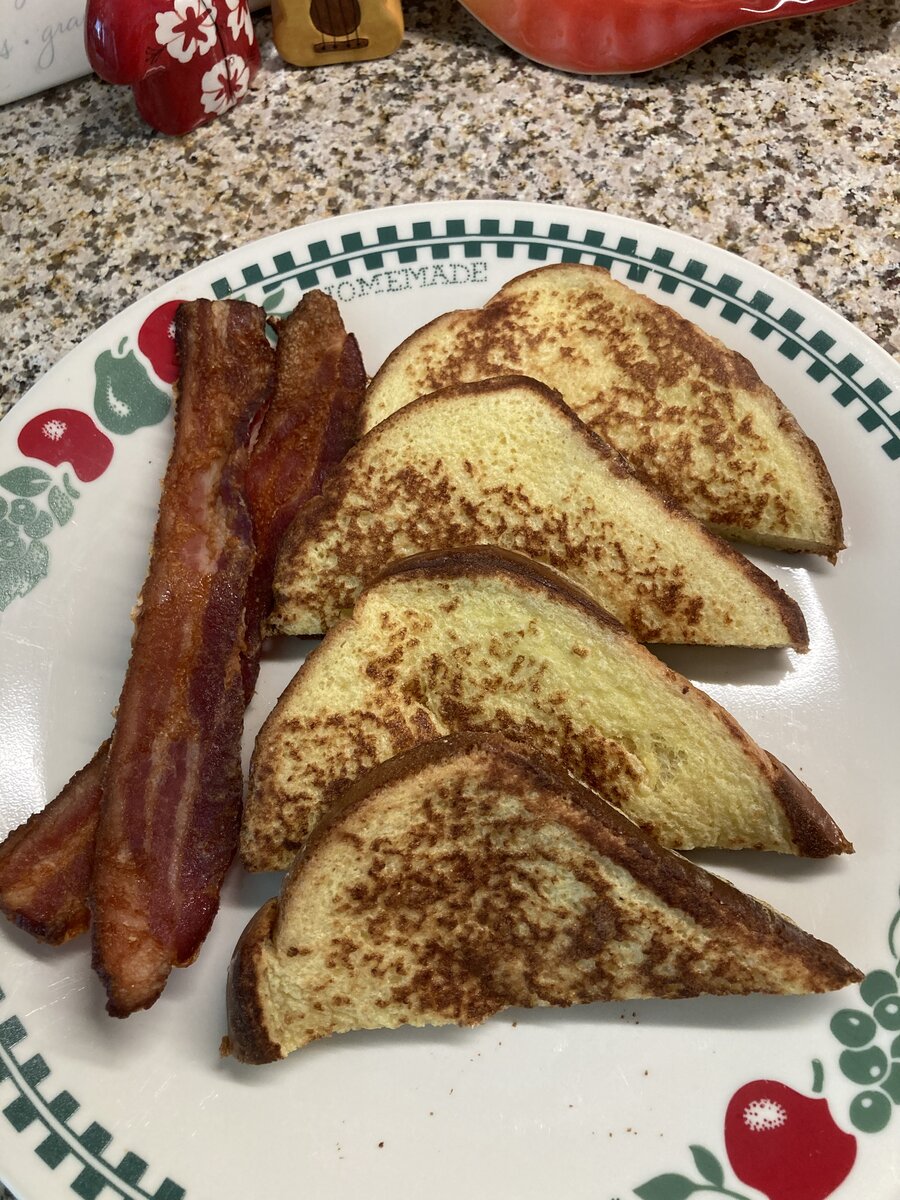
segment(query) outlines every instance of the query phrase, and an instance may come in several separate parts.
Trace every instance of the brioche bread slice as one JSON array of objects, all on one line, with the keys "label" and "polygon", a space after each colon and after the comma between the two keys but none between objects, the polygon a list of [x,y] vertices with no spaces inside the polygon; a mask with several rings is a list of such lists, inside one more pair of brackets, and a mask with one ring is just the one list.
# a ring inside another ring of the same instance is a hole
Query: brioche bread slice
[{"label": "brioche bread slice", "polygon": [[766,574],[644,483],[544,385],[520,376],[453,388],[412,402],[375,428],[350,451],[317,497],[300,509],[282,545],[275,576],[270,631],[310,635],[328,629],[386,563],[418,551],[463,544],[490,543],[521,551],[566,572],[642,641],[807,648],[807,634],[801,611]]},{"label": "brioche bread slice", "polygon": [[541,267],[513,279],[481,309],[450,312],[416,332],[393,352],[371,382],[361,417],[363,433],[417,397],[452,384],[512,373],[529,375],[558,390],[569,407],[664,492],[720,535],[783,549],[820,553],[833,560],[844,545],[840,502],[819,451],[771,389],[764,384],[749,361],[668,308],[614,280],[604,268],[576,263]]},{"label": "brioche bread slice", "polygon": [[256,913],[235,950],[227,984],[228,1052],[248,1063],[272,1062],[318,1038],[357,1029],[477,1023],[510,1006],[567,1006],[595,1001],[762,993],[795,994],[841,989],[863,977],[834,948],[812,937],[770,908],[658,845],[596,794],[497,736],[459,735],[422,745],[381,765],[358,781],[318,825],[285,881],[280,895]]},{"label": "brioche bread slice", "polygon": [[323,812],[362,771],[419,742],[453,732],[478,730],[502,733],[554,759],[668,846],[766,849],[817,857],[853,849],[835,824],[797,777],[755,744],[719,705],[667,667],[566,578],[520,555],[486,546],[453,551],[424,553],[393,565],[361,595],[350,617],[332,629],[304,663],[259,731],[252,759],[240,841],[243,860],[250,870],[286,869]]}]

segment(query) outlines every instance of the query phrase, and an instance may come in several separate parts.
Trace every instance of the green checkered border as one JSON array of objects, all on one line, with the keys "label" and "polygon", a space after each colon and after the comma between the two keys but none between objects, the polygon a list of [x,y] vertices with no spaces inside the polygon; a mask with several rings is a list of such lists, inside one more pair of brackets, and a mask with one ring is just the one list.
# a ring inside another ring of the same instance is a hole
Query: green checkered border
[{"label": "green checkered border", "polygon": [[[5,1099],[4,1092],[12,1084],[17,1095],[3,1105],[2,1114],[19,1134],[37,1123],[45,1132],[34,1152],[53,1171],[65,1160],[72,1160],[80,1169],[70,1184],[72,1193],[83,1200],[115,1196],[125,1200],[182,1200],[186,1190],[167,1177],[153,1193],[139,1186],[148,1166],[145,1160],[127,1151],[115,1165],[103,1155],[112,1140],[111,1133],[92,1120],[80,1134],[69,1123],[80,1107],[79,1103],[66,1089],[46,1099],[44,1086],[51,1070],[40,1053],[25,1058],[16,1052],[28,1035],[18,1016],[11,1016],[0,1022],[0,1104]],[[0,1001],[6,998],[0,990]]]},{"label": "green checkered border", "polygon": [[378,227],[368,243],[359,231],[340,235],[340,248],[324,239],[309,243],[302,257],[290,251],[274,255],[270,270],[257,263],[242,268],[239,279],[220,278],[211,285],[215,297],[222,298],[260,287],[266,296],[292,281],[303,291],[349,277],[359,260],[368,271],[417,262],[424,255],[437,262],[450,258],[452,248],[462,246],[466,258],[482,258],[489,249],[499,258],[512,258],[523,247],[530,261],[591,262],[609,268],[614,263],[625,263],[629,281],[644,282],[649,274],[658,277],[658,290],[667,295],[687,287],[690,301],[700,309],[718,301],[722,318],[734,324],[749,316],[751,333],[760,340],[777,339],[777,351],[791,362],[804,354],[809,361],[804,372],[818,382],[830,379],[833,397],[843,408],[858,400],[863,405],[855,419],[868,433],[880,429],[888,435],[881,448],[890,460],[900,459],[900,414],[885,407],[893,389],[878,377],[864,384],[856,378],[864,364],[851,353],[842,353],[829,333],[811,328],[809,320],[790,306],[778,315],[773,295],[751,288],[729,271],[715,279],[707,264],[693,257],[679,267],[672,251],[657,248],[648,256],[639,253],[637,239],[623,236],[611,240],[603,230],[589,230],[581,237],[572,236],[569,225],[551,222],[546,233],[536,229],[533,220],[512,220],[507,227],[498,219],[474,218],[470,227],[465,218],[453,218],[441,223],[425,220],[413,222],[411,236],[402,236],[394,224]]}]

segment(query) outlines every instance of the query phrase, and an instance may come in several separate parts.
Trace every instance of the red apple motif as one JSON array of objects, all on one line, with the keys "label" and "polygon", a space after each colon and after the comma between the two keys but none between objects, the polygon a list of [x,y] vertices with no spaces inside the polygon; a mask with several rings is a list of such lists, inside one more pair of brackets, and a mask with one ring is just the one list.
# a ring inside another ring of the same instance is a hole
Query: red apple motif
[{"label": "red apple motif", "polygon": [[164,303],[156,308],[144,321],[138,335],[138,347],[149,360],[157,376],[163,381],[170,384],[175,382],[179,375],[174,323],[175,314],[182,301],[178,299]]},{"label": "red apple motif", "polygon": [[29,421],[22,429],[18,437],[18,447],[23,454],[54,466],[69,463],[80,481],[90,482],[99,477],[107,468],[113,456],[113,444],[86,413],[78,410],[60,408],[42,413]]},{"label": "red apple motif", "polygon": [[732,1168],[740,1180],[764,1193],[771,1200],[823,1200],[832,1194],[848,1175],[856,1158],[856,1138],[840,1129],[834,1121],[825,1098],[806,1096],[777,1081],[757,1080],[740,1087],[729,1102],[725,1119],[725,1144]]}]

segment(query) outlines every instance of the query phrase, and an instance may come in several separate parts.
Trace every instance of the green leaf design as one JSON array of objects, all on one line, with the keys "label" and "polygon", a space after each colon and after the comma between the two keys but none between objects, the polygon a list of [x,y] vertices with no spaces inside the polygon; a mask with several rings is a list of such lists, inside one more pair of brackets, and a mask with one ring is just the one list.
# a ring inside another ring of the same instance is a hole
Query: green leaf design
[{"label": "green leaf design", "polygon": [[21,527],[26,535],[33,539],[39,540],[45,538],[54,528],[53,521],[49,513],[39,509],[36,514],[28,520],[21,523]]},{"label": "green leaf design", "polygon": [[12,502],[9,519],[15,524],[30,538],[39,540],[47,536],[53,530],[53,521],[48,513],[38,509],[31,499],[18,498]]},{"label": "green leaf design", "polygon": [[284,298],[285,292],[283,288],[278,291],[271,294],[264,299],[262,307],[268,313],[274,312]]},{"label": "green leaf design", "polygon": [[723,1169],[717,1158],[710,1151],[699,1145],[690,1145],[690,1149],[698,1171],[703,1178],[718,1188],[722,1188],[724,1184],[724,1174]]},{"label": "green leaf design", "polygon": [[0,485],[13,494],[22,497],[31,497],[39,495],[50,485],[51,479],[46,473],[36,468],[28,466],[22,466],[9,471],[0,477]]},{"label": "green leaf design", "polygon": [[24,553],[26,544],[21,536],[17,527],[8,518],[4,517],[0,519],[0,558],[8,558],[19,557]]},{"label": "green leaf design", "polygon": [[78,499],[81,493],[71,484],[68,473],[64,473],[63,478],[63,482],[67,495],[73,499]]},{"label": "green leaf design", "polygon": [[634,1189],[636,1195],[642,1200],[684,1200],[698,1190],[695,1183],[682,1175],[674,1173],[660,1175]]},{"label": "green leaf design", "polygon": [[45,577],[48,571],[49,553],[41,541],[32,541],[23,553],[15,554],[12,558],[0,559],[0,610],[4,610],[17,597],[24,595]]},{"label": "green leaf design", "polygon": [[57,523],[61,526],[67,523],[74,513],[74,504],[67,494],[54,484],[48,494],[48,506]]}]

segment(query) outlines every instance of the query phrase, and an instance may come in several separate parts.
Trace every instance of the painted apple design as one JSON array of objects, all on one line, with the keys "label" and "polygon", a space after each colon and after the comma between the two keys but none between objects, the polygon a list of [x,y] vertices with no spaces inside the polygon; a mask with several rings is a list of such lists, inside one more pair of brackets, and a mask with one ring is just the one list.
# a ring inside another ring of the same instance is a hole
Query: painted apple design
[{"label": "painted apple design", "polygon": [[177,380],[179,373],[174,324],[175,314],[182,301],[178,299],[161,304],[145,319],[138,334],[138,347],[149,360],[157,376],[166,383],[171,384]]},{"label": "painted apple design", "polygon": [[18,437],[18,447],[23,454],[54,466],[69,463],[78,478],[84,482],[91,482],[100,476],[107,468],[113,456],[113,444],[86,413],[74,409],[60,408],[47,411],[31,419],[21,430]]},{"label": "painted apple design", "polygon": [[143,427],[156,424],[163,420],[170,408],[170,396],[155,384],[133,350],[124,353],[127,338],[120,345],[117,352],[103,351],[95,361],[95,380],[94,409],[98,419],[104,427],[114,433],[127,435]]},{"label": "painted apple design", "polygon": [[725,1126],[726,1150],[733,1170],[740,1180],[764,1193],[771,1200],[826,1200],[846,1178],[853,1166],[857,1150],[856,1138],[840,1129],[834,1121],[825,1098],[804,1095],[777,1081],[757,1080],[742,1086],[733,1096],[726,1111]]}]

